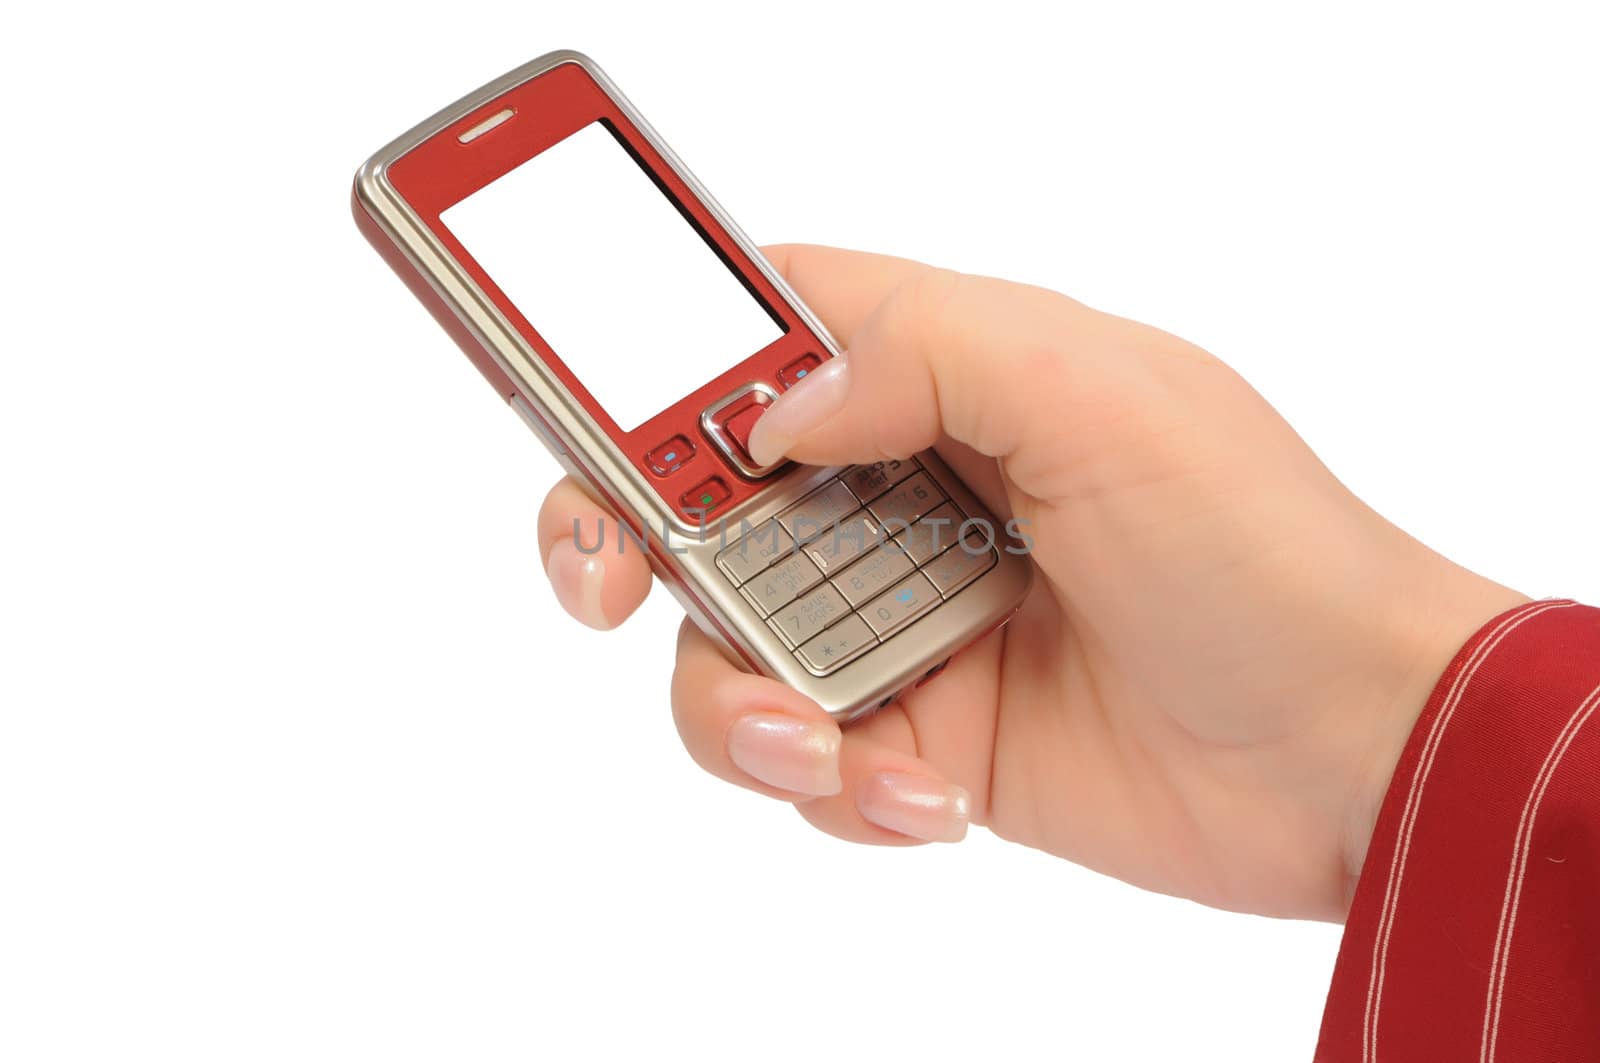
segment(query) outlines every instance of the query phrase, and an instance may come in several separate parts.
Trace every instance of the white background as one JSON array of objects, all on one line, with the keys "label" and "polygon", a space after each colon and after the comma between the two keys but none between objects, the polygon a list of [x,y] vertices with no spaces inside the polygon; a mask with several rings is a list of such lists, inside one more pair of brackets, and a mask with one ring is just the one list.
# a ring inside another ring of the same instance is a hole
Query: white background
[{"label": "white background", "polygon": [[358,237],[347,216],[348,178],[367,153],[466,90],[552,47],[581,47],[601,61],[753,236],[863,246],[1044,284],[1197,340],[1241,368],[1362,496],[1441,551],[1529,593],[1599,598],[1593,428],[1597,365],[1596,36],[1582,5],[1065,5],[522,3],[25,7],[9,13],[2,51],[6,293],[0,350],[0,1056],[8,1060],[459,1059],[1307,1059],[1339,932],[1225,914],[1140,892],[977,833],[961,846],[878,852],[815,836],[789,810],[701,776],[678,747],[665,703],[676,609],[658,595],[624,631],[600,636],[564,621],[538,569],[533,516],[556,467]]}]

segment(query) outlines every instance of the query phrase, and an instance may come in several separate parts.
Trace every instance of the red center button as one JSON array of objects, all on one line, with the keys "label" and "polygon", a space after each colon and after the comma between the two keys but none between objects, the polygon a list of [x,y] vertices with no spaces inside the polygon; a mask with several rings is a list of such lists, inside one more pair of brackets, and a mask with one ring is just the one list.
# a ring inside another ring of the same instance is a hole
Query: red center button
[{"label": "red center button", "polygon": [[706,409],[700,416],[701,428],[739,474],[754,480],[770,475],[786,464],[781,460],[769,466],[761,466],[749,455],[748,440],[755,423],[762,415],[766,407],[776,400],[777,394],[770,386],[763,383],[752,383],[744,386]]},{"label": "red center button", "polygon": [[753,465],[757,464],[749,455],[749,437],[755,423],[765,411],[765,406],[757,403],[753,403],[743,408],[723,422],[723,429],[734,443],[739,447],[745,457]]}]

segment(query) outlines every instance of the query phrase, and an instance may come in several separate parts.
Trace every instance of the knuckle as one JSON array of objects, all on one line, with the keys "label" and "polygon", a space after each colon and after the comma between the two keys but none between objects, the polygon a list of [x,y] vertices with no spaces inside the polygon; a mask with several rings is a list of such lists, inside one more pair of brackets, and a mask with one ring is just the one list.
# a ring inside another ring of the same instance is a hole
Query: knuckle
[{"label": "knuckle", "polygon": [[939,333],[947,322],[947,315],[959,291],[967,281],[966,275],[948,269],[929,267],[902,281],[890,298],[890,316],[896,331]]},{"label": "knuckle", "polygon": [[903,458],[931,444],[938,436],[941,414],[935,364],[947,355],[949,329],[956,325],[951,308],[968,277],[948,269],[925,267],[900,282],[880,306],[865,342],[855,350],[878,364],[873,367],[882,383],[892,375],[896,397],[896,417],[874,417],[868,433],[874,453],[882,457]]}]

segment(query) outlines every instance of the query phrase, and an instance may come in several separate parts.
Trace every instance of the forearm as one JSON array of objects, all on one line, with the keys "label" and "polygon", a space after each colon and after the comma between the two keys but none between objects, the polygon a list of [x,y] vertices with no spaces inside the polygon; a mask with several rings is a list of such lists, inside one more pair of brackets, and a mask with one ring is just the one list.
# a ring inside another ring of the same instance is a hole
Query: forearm
[{"label": "forearm", "polygon": [[1567,1059],[1600,1057],[1600,727],[1600,611],[1560,599],[1525,604],[1494,619],[1469,640],[1445,671],[1406,744],[1381,808],[1353,904],[1329,999],[1317,1058],[1322,1061],[1434,1058]]}]

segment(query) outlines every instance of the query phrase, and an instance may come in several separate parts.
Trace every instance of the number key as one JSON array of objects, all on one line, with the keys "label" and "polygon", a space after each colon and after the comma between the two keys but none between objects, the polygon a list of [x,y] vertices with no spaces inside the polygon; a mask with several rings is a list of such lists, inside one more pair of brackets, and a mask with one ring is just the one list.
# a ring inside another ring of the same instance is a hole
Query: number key
[{"label": "number key", "polygon": [[865,621],[858,615],[851,615],[801,646],[795,653],[814,674],[822,675],[842,665],[859,653],[876,644],[877,640]]},{"label": "number key", "polygon": [[800,646],[835,621],[849,613],[849,606],[837,589],[826,583],[817,589],[778,610],[769,621],[769,625],[777,631],[792,648]]},{"label": "number key", "polygon": [[766,615],[770,615],[821,581],[822,577],[815,565],[803,554],[795,554],[762,572],[742,588],[742,592]]},{"label": "number key", "polygon": [[890,533],[902,531],[913,521],[937,507],[944,499],[944,495],[924,471],[907,479],[870,504],[870,510],[879,521],[887,525]]},{"label": "number key", "polygon": [[824,573],[836,572],[846,567],[857,557],[879,546],[883,539],[878,529],[863,515],[859,514],[825,530],[805,547],[806,552]]},{"label": "number key", "polygon": [[836,522],[859,508],[859,503],[841,481],[834,480],[783,512],[777,518],[792,535],[803,544],[830,534]]},{"label": "number key", "polygon": [[980,534],[972,534],[956,548],[948,550],[923,566],[922,571],[945,597],[949,597],[994,565],[995,553]]},{"label": "number key", "polygon": [[873,597],[913,570],[913,562],[899,546],[891,542],[887,542],[868,551],[867,555],[831,579],[852,606],[857,606]]},{"label": "number key", "polygon": [[736,584],[744,583],[766,568],[771,562],[782,554],[792,551],[794,543],[791,537],[774,519],[745,532],[733,543],[718,554],[716,560],[719,567]]},{"label": "number key", "polygon": [[919,467],[914,459],[892,459],[854,467],[843,475],[842,479],[856,496],[864,503],[881,494],[890,487],[916,472]]},{"label": "number key", "polygon": [[963,521],[962,514],[951,504],[945,503],[919,519],[897,540],[904,546],[914,562],[920,565],[957,543]]},{"label": "number key", "polygon": [[871,601],[861,610],[861,614],[879,637],[885,637],[923,612],[941,601],[939,593],[921,573],[914,573],[890,590]]}]

